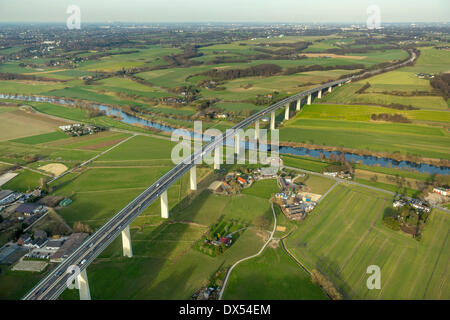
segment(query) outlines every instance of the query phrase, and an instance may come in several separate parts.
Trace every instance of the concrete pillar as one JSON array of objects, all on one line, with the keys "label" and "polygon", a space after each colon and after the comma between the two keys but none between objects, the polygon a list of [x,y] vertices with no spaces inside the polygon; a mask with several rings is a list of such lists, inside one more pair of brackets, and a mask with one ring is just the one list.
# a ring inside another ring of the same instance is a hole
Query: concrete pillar
[{"label": "concrete pillar", "polygon": [[275,113],[274,111],[272,112],[271,113],[270,128],[271,130],[275,130]]},{"label": "concrete pillar", "polygon": [[88,279],[86,271],[86,269],[80,272],[80,273],[77,277],[77,281],[79,290],[80,300],[91,300],[90,292],[89,287]]},{"label": "concrete pillar", "polygon": [[196,170],[196,166],[193,166],[190,170],[190,189],[193,190],[197,190],[197,179]]},{"label": "concrete pillar", "polygon": [[129,224],[122,232],[123,253],[123,255],[131,258],[133,255],[132,251],[131,238]]},{"label": "concrete pillar", "polygon": [[307,101],[307,105],[311,105],[311,101],[312,97],[311,95],[308,95]]},{"label": "concrete pillar", "polygon": [[322,97],[322,90],[319,90],[318,93],[318,99],[321,99]]},{"label": "concrete pillar", "polygon": [[339,83],[338,85],[339,87],[342,86],[342,83]]},{"label": "concrete pillar", "polygon": [[289,120],[289,117],[290,105],[288,102],[285,106],[285,115],[284,119],[286,120]]},{"label": "concrete pillar", "polygon": [[258,141],[259,139],[259,120],[256,120],[255,125],[255,140]]},{"label": "concrete pillar", "polygon": [[220,149],[219,147],[215,149],[214,154],[214,168],[215,170],[219,170],[220,168]]},{"label": "concrete pillar", "polygon": [[301,107],[301,98],[297,100],[296,109],[296,111],[300,111]]},{"label": "concrete pillar", "polygon": [[168,201],[168,199],[167,190],[161,194],[161,217],[165,219],[169,218]]},{"label": "concrete pillar", "polygon": [[332,87],[331,86],[328,88],[328,92],[331,92],[332,91]]},{"label": "concrete pillar", "polygon": [[235,138],[235,143],[234,141],[235,149],[235,154],[237,154],[237,156],[240,152],[240,140],[239,133],[236,133]]}]

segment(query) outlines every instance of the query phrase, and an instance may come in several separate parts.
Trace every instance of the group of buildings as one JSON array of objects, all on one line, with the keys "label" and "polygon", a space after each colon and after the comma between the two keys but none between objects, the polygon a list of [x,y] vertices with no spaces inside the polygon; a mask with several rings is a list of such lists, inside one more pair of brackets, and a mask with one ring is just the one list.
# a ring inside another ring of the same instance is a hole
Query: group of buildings
[{"label": "group of buildings", "polygon": [[[10,241],[0,248],[0,264],[13,265],[20,259],[22,264],[31,259],[49,262],[60,262],[81,244],[88,235],[75,233],[68,237],[62,238],[58,236],[49,238],[46,232],[35,227],[37,221],[44,217],[48,213],[49,209],[46,205],[42,204],[37,201],[43,194],[39,188],[27,193],[8,190],[0,190],[0,232],[15,232],[17,241]],[[65,198],[59,202],[60,207],[70,204],[71,199]],[[18,236],[16,230],[22,230]]]},{"label": "group of buildings", "polygon": [[0,249],[0,264],[5,264],[10,265],[15,263],[22,258],[26,260],[33,259],[41,260],[47,262],[57,263],[61,262],[78,248],[89,235],[86,233],[73,233],[69,236],[62,237],[58,236],[48,237],[44,230],[35,230],[34,232],[26,233],[21,236],[16,242],[10,242],[1,248]]},{"label": "group of buildings", "polygon": [[393,207],[396,208],[400,208],[406,206],[404,205],[408,205],[415,210],[417,214],[424,212],[428,213],[431,212],[431,208],[424,202],[418,199],[409,199],[409,200],[402,197],[398,198],[396,198],[393,203]]},{"label": "group of buildings", "polygon": [[32,202],[26,202],[33,198],[39,198],[41,195],[41,189],[35,189],[34,191],[26,193],[20,192],[15,192],[11,190],[0,190],[0,214],[4,211],[9,213],[2,216],[2,221],[5,225],[17,222],[21,222],[28,226],[30,226],[47,212],[48,208],[42,205]]},{"label": "group of buildings", "polygon": [[352,180],[352,175],[350,173],[342,171],[337,171],[335,172],[323,172],[324,175],[333,177],[337,178],[336,177],[341,179]]},{"label": "group of buildings", "polygon": [[318,195],[309,194],[304,191],[304,185],[300,184],[294,183],[293,178],[289,176],[279,177],[279,182],[281,187],[281,191],[275,195],[275,199],[277,200],[281,207],[283,212],[289,219],[298,220],[304,219],[308,213],[309,213],[314,209],[317,204],[316,199]]},{"label": "group of buildings", "polygon": [[66,133],[72,136],[80,136],[93,134],[106,130],[103,128],[98,126],[92,125],[87,125],[76,123],[75,124],[71,124],[67,125],[59,126],[60,129]]}]

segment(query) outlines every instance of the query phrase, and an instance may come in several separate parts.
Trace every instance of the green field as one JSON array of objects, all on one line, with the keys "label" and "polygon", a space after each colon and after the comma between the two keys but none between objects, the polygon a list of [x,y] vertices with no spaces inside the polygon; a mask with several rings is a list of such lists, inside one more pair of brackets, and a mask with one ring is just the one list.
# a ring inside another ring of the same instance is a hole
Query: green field
[{"label": "green field", "polygon": [[[428,92],[432,94],[432,89],[428,79],[421,79],[415,76],[416,73],[428,73],[432,74],[444,72],[448,72],[448,65],[450,65],[450,52],[445,50],[440,50],[429,47],[420,48],[421,53],[416,63],[412,66],[406,67],[390,72],[378,75],[371,78],[348,84],[340,88],[325,96],[323,101],[334,103],[352,103],[361,104],[365,103],[387,105],[394,103],[413,106],[425,109],[436,110],[448,110],[448,103],[442,97],[435,93],[433,95],[412,95],[415,91]],[[354,92],[359,89],[367,82],[371,84],[364,94],[358,94]],[[395,92],[409,93],[411,95],[395,95]]]},{"label": "green field", "polygon": [[327,297],[319,287],[312,283],[309,275],[302,269],[285,253],[281,247],[273,248],[267,247],[261,255],[238,265],[231,274],[223,298],[225,300],[306,300],[327,299]]},{"label": "green field", "polygon": [[[132,224],[133,251],[134,255],[133,259],[123,258],[120,238],[115,240],[88,269],[92,297],[96,299],[187,299],[198,289],[207,283],[209,278],[218,270],[258,251],[263,242],[252,225],[255,218],[262,215],[273,221],[268,199],[274,188],[274,180],[255,184],[254,195],[246,194],[238,196],[215,196],[204,190],[188,207],[176,205],[171,209],[171,216],[168,222],[163,222],[159,217],[159,210],[153,211],[152,206]],[[208,227],[222,219],[231,220],[250,225],[240,233],[239,239],[224,253],[214,258],[191,248],[201,237]],[[77,299],[78,291],[66,291],[62,297],[66,299]],[[320,290],[312,286],[304,290],[305,295],[311,289],[314,297],[320,297]],[[169,191],[169,200],[175,195]]]},{"label": "green field", "polygon": [[[409,154],[432,158],[450,159],[450,154],[448,153],[449,135],[443,124],[435,121],[450,121],[448,112],[435,112],[421,111],[421,115],[413,111],[399,111],[382,107],[351,105],[332,105],[321,104],[317,105],[305,106],[303,110],[284,124],[280,131],[280,141],[297,142],[310,144],[341,147],[376,152]],[[370,121],[370,115],[380,113],[399,113],[414,119],[421,119],[409,124],[378,122]]]},{"label": "green field", "polygon": [[[355,187],[341,185],[337,187],[324,199],[307,219],[286,241],[288,247],[300,261],[310,268],[316,268],[336,284],[345,297],[351,299],[448,299],[447,265],[449,257],[448,240],[449,216],[435,209],[426,225],[422,240],[418,241],[403,233],[390,230],[383,225],[381,220],[385,209],[391,206],[392,198],[384,194]],[[370,265],[378,265],[381,269],[381,290],[368,290],[366,286],[367,275],[366,268]]]},{"label": "green field", "polygon": [[45,176],[36,172],[24,169],[18,171],[19,175],[18,175],[11,180],[6,183],[7,184],[2,185],[2,189],[7,189],[11,190],[24,192],[33,190],[40,185],[40,179]]},{"label": "green field", "polygon": [[54,131],[56,132],[47,133],[34,136],[18,139],[13,140],[13,142],[15,142],[27,144],[33,144],[31,145],[45,143],[54,141],[69,138],[67,137],[69,136],[61,131]]}]

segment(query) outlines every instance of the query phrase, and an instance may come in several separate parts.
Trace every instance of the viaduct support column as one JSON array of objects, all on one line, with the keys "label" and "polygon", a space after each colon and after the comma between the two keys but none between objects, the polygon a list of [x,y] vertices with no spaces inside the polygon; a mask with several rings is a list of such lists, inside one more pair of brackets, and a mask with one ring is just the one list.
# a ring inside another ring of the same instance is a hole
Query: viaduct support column
[{"label": "viaduct support column", "polygon": [[270,128],[271,130],[275,130],[275,113],[274,111],[272,112],[271,113]]},{"label": "viaduct support column", "polygon": [[342,86],[342,83],[339,83],[338,85],[339,87]]},{"label": "viaduct support column", "polygon": [[285,115],[284,119],[286,120],[290,120],[289,119],[290,103],[287,103],[285,106]]},{"label": "viaduct support column", "polygon": [[308,95],[307,101],[307,105],[311,105],[311,101],[312,97],[311,95]]},{"label": "viaduct support column", "polygon": [[300,111],[301,107],[301,98],[297,100],[296,109],[296,111]]},{"label": "viaduct support column", "polygon": [[196,170],[196,166],[193,166],[190,170],[190,189],[193,190],[197,190],[197,179]]},{"label": "viaduct support column", "polygon": [[318,99],[321,99],[322,97],[322,90],[319,90],[318,93]]},{"label": "viaduct support column", "polygon": [[161,194],[161,217],[165,219],[169,218],[168,201],[168,199],[167,190]]},{"label": "viaduct support column", "polygon": [[235,154],[238,155],[239,155],[240,151],[240,138],[239,133],[236,133],[235,138],[234,144],[235,146]]},{"label": "viaduct support column", "polygon": [[88,281],[87,273],[85,268],[84,270],[80,272],[80,273],[77,277],[77,281],[79,290],[80,300],[91,300],[90,291]]},{"label": "viaduct support column", "polygon": [[259,139],[259,120],[256,120],[255,125],[255,140],[258,141]]},{"label": "viaduct support column", "polygon": [[332,87],[331,86],[328,88],[328,92],[332,92]]},{"label": "viaduct support column", "polygon": [[214,168],[215,170],[219,170],[220,168],[220,147],[216,147],[218,148],[215,148],[214,155]]},{"label": "viaduct support column", "polygon": [[122,232],[123,253],[123,255],[131,258],[133,255],[132,251],[131,238],[129,226],[129,224]]}]

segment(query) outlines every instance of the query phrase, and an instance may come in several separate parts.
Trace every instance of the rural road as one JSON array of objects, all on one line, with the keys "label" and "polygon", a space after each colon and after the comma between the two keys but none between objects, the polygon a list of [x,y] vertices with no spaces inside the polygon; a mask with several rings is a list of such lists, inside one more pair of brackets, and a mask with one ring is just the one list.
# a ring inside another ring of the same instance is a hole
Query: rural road
[{"label": "rural road", "polygon": [[258,256],[263,252],[266,247],[272,240],[275,233],[277,224],[276,215],[273,206],[271,202],[271,207],[274,219],[274,224],[273,229],[269,237],[269,238],[260,250],[259,252],[251,256],[249,256],[239,260],[232,265],[228,271],[225,277],[223,285],[219,295],[219,300],[222,300],[222,297],[228,281],[229,276],[234,268],[239,264],[244,261],[251,259]]}]

